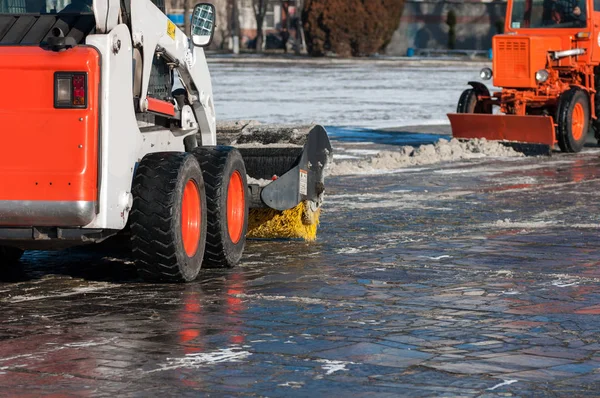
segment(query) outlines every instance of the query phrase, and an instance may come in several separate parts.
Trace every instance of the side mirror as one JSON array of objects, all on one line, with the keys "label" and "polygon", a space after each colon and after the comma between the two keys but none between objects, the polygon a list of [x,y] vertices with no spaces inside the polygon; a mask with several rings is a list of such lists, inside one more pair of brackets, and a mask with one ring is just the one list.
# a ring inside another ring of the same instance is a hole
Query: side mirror
[{"label": "side mirror", "polygon": [[207,3],[199,3],[194,8],[191,24],[191,34],[193,45],[201,47],[208,46],[212,41],[215,28],[216,11],[214,5]]}]

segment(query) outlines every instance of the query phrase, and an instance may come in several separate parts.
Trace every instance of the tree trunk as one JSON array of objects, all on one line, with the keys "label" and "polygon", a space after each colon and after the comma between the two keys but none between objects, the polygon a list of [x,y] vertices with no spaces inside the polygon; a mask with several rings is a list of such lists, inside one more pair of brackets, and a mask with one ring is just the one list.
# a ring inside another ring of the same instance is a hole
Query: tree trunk
[{"label": "tree trunk", "polygon": [[190,12],[190,8],[191,0],[183,0],[183,6],[184,28],[184,33],[190,37],[191,37],[191,27]]},{"label": "tree trunk", "polygon": [[232,45],[232,49],[234,54],[239,54],[240,48],[239,46],[240,42],[240,30],[239,15],[238,0],[231,0],[231,8],[232,6],[231,15],[231,27]]},{"label": "tree trunk", "polygon": [[282,0],[281,3],[282,10],[284,15],[284,21],[282,21],[282,28],[284,28],[284,27],[289,30],[291,28],[290,24],[289,15],[289,2],[286,0]]},{"label": "tree trunk", "polygon": [[253,7],[256,21],[257,25],[256,50],[257,53],[261,53],[263,51],[262,47],[263,41],[263,26],[265,17],[267,10],[267,6],[268,0],[252,0]]},{"label": "tree trunk", "polygon": [[302,17],[304,6],[304,0],[297,0],[296,5],[296,27],[295,25],[296,33],[296,40],[295,51],[296,55],[302,55],[307,54],[307,49],[305,36]]},{"label": "tree trunk", "polygon": [[264,16],[260,16],[258,15],[256,17],[257,23],[257,27],[256,48],[256,52],[258,53],[262,53],[263,51],[263,30]]}]

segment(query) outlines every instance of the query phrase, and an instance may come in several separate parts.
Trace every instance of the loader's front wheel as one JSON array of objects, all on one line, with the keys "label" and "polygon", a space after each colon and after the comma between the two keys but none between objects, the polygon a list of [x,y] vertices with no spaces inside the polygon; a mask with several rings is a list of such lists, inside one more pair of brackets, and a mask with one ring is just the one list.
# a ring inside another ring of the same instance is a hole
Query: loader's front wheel
[{"label": "loader's front wheel", "polygon": [[134,199],[130,217],[132,248],[139,274],[145,279],[156,281],[175,282],[187,282],[195,280],[201,268],[205,248],[207,223],[205,186],[201,169],[195,156],[185,153],[157,153],[146,155],[139,164],[133,184],[132,192]]},{"label": "loader's front wheel", "polygon": [[478,100],[476,91],[473,89],[466,89],[461,95],[458,104],[457,109],[457,113],[469,113],[488,114],[492,114],[492,109],[491,105],[490,105]]},{"label": "loader's front wheel", "polygon": [[590,121],[590,102],[588,94],[584,90],[574,87],[563,93],[559,98],[556,118],[557,124],[556,133],[558,143],[561,151],[573,153],[580,152],[585,143]]},{"label": "loader's front wheel", "polygon": [[234,267],[240,260],[244,250],[248,224],[247,178],[245,165],[240,152],[232,147],[219,146],[215,147],[197,147],[193,152],[197,158],[202,168],[206,189],[208,216],[207,239],[204,260],[205,267],[226,268]]},{"label": "loader's front wheel", "polygon": [[24,251],[20,249],[12,247],[0,246],[0,266],[13,266],[17,264],[24,253]]}]

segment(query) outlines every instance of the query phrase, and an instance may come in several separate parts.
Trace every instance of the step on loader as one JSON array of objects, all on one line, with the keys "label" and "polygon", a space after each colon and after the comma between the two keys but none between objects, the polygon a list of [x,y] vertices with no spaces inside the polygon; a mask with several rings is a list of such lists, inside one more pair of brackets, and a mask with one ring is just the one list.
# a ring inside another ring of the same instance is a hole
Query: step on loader
[{"label": "step on loader", "polygon": [[55,250],[118,238],[128,238],[140,276],[152,281],[185,282],[195,280],[201,267],[234,267],[241,259],[247,236],[314,239],[325,188],[323,170],[333,155],[327,134],[321,126],[278,127],[241,123],[218,130],[210,75],[203,48],[211,43],[215,25],[215,7],[203,2],[194,7],[189,37],[166,17],[162,0],[0,0],[0,84],[6,94],[0,98],[0,120],[2,124],[0,152],[0,269],[17,263],[25,250]]},{"label": "step on loader", "polygon": [[483,82],[469,82],[471,88],[464,91],[460,97],[456,113],[449,114],[453,136],[460,139],[483,138],[502,141],[522,151],[537,154],[550,154],[557,144],[562,152],[580,152],[591,127],[595,131],[596,139],[600,139],[600,124],[598,118],[600,99],[597,89],[600,77],[600,2],[589,0],[508,0],[505,23],[505,32],[493,37],[493,68],[484,68],[479,75],[484,80],[492,80],[495,87],[501,87],[501,91],[491,93]]}]

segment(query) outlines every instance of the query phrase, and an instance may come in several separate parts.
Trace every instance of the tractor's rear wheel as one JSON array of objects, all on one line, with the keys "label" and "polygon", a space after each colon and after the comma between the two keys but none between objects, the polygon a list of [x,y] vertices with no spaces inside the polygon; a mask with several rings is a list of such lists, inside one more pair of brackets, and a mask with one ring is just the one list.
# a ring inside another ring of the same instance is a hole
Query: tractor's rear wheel
[{"label": "tractor's rear wheel", "polygon": [[13,266],[17,264],[24,253],[23,250],[17,248],[4,246],[0,246],[0,266]]},{"label": "tractor's rear wheel", "polygon": [[204,266],[218,268],[232,268],[240,261],[245,246],[248,223],[247,178],[244,161],[239,151],[232,147],[218,146],[216,147],[197,147],[193,152],[197,158],[202,168],[206,189],[208,223]]},{"label": "tractor's rear wheel", "polygon": [[471,88],[464,91],[460,96],[457,108],[457,113],[469,113],[488,114],[492,114],[492,109],[491,105],[487,105],[483,102],[477,99],[477,91]]},{"label": "tractor's rear wheel", "polygon": [[556,131],[557,139],[561,151],[571,153],[580,152],[584,145],[589,128],[590,118],[590,102],[588,94],[584,90],[574,87],[561,94],[559,98],[556,117],[557,125]]},{"label": "tractor's rear wheel", "polygon": [[201,169],[195,157],[187,153],[157,153],[146,155],[139,164],[133,184],[132,191],[134,198],[130,219],[132,248],[139,274],[145,279],[156,281],[175,282],[187,282],[195,280],[201,268],[205,248],[207,221],[205,188]]}]

